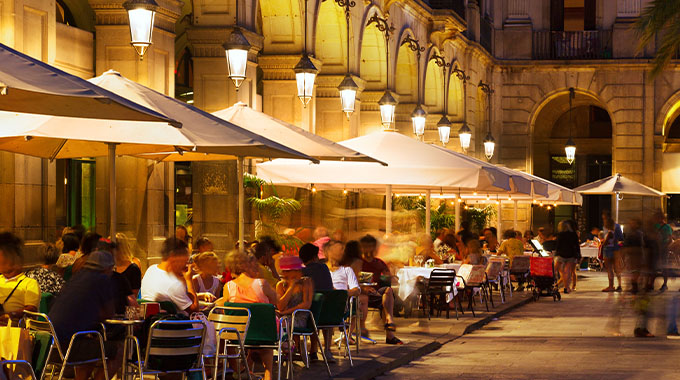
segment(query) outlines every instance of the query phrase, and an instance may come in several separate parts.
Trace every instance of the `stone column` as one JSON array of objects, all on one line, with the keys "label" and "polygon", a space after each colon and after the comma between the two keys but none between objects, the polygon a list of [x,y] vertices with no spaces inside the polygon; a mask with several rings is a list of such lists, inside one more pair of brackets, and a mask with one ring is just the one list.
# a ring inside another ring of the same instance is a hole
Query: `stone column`
[{"label": "stone column", "polygon": [[640,13],[641,9],[641,0],[617,0],[617,19],[633,19],[638,17]]},{"label": "stone column", "polygon": [[468,38],[474,41],[479,42],[480,32],[480,10],[479,5],[477,0],[469,0],[467,4],[466,13],[467,29],[466,33]]},{"label": "stone column", "polygon": [[636,56],[637,52],[637,38],[635,30],[630,25],[635,21],[639,15],[641,10],[641,0],[617,0],[617,11],[612,33],[612,52],[613,58],[631,58]]},{"label": "stone column", "polygon": [[505,25],[512,24],[527,24],[532,22],[529,18],[529,2],[526,0],[507,0],[507,15],[504,23]]}]

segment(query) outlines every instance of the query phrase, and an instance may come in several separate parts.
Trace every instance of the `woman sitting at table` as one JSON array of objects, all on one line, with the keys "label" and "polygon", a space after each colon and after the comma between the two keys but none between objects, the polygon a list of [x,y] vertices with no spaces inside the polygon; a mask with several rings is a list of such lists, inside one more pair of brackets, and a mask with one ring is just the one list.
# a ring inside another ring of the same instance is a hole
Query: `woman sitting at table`
[{"label": "woman sitting at table", "polygon": [[[232,251],[226,256],[225,261],[226,266],[235,278],[226,284],[223,297],[215,303],[222,306],[225,302],[244,303],[269,303],[275,305],[277,304],[277,297],[276,293],[265,279],[258,278],[260,272],[257,259],[253,256],[237,251]],[[249,351],[249,362],[250,360],[250,353],[256,353],[260,358],[265,369],[264,380],[271,380],[273,368],[273,349],[259,349]],[[236,368],[233,364],[229,363],[232,368]]]},{"label": "woman sitting at table", "polygon": [[[298,309],[309,310],[311,306],[314,293],[314,285],[312,279],[308,277],[303,277],[302,272],[302,260],[296,256],[283,256],[279,262],[280,274],[282,279],[277,284],[276,290],[278,298],[277,308],[280,314],[292,320],[293,313]],[[294,328],[306,328],[308,324],[309,313],[299,313],[295,315],[294,324]],[[297,334],[294,337],[296,347],[300,347],[300,340]]]},{"label": "woman sitting at table", "polygon": [[133,294],[134,298],[137,298],[141,287],[142,273],[137,259],[133,256],[129,240],[125,234],[121,233],[116,233],[116,245],[113,253],[116,264],[115,268],[115,272],[122,275],[128,282]]},{"label": "woman sitting at table", "polygon": [[359,242],[355,240],[351,240],[345,244],[343,256],[339,265],[349,267],[354,271],[354,273],[358,280],[360,273],[362,269],[363,263],[361,250]]},{"label": "woman sitting at table", "polygon": [[219,272],[219,258],[214,252],[208,251],[195,255],[194,264],[198,272],[192,279],[194,287],[200,297],[202,294],[204,299],[212,301],[220,297],[222,292],[222,285],[220,281],[216,276]]},{"label": "woman sitting at table", "polygon": [[435,253],[433,243],[430,235],[426,234],[422,234],[418,241],[418,245],[415,250],[415,255],[409,259],[409,266],[422,266],[422,263],[417,263],[414,258],[418,256],[423,257],[423,263],[427,261],[428,259],[432,259],[437,266],[443,263],[443,260]]}]

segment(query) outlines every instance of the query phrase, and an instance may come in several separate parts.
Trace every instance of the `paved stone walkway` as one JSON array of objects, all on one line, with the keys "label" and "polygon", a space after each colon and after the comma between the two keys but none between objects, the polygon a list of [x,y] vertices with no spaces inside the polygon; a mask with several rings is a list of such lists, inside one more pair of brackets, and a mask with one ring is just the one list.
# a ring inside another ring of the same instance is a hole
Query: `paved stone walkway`
[{"label": "paved stone walkway", "polygon": [[[603,273],[581,272],[576,292],[563,296],[562,301],[556,303],[548,298],[541,298],[539,302],[529,304],[506,315],[479,330],[446,344],[435,352],[388,373],[377,379],[415,379],[427,374],[427,379],[594,379],[678,379],[680,375],[680,340],[668,340],[665,336],[665,323],[662,311],[670,296],[678,296],[678,281],[669,285],[672,291],[654,297],[652,308],[655,312],[649,327],[658,337],[644,339],[632,337],[635,315],[631,312],[629,295],[624,294],[603,293],[599,291],[607,284]],[[616,336],[614,327],[619,319],[621,336]]]}]

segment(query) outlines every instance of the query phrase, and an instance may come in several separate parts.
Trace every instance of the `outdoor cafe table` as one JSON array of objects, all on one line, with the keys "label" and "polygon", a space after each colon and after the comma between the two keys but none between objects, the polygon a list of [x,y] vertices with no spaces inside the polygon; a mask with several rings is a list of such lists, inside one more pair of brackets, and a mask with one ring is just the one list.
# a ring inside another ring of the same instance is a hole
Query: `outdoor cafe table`
[{"label": "outdoor cafe table", "polygon": [[[460,268],[460,264],[454,263],[452,264],[445,264],[435,267],[404,267],[399,270],[396,275],[398,279],[399,287],[398,295],[400,299],[405,300],[413,293],[418,277],[429,278],[434,269],[453,269],[457,273]],[[454,288],[452,292],[454,296],[458,291]]]},{"label": "outdoor cafe table", "polygon": [[129,356],[134,353],[134,349],[131,342],[135,339],[134,334],[134,326],[140,324],[144,323],[144,319],[134,319],[116,318],[106,319],[105,322],[106,324],[115,325],[122,325],[126,327],[126,336],[123,351],[122,375],[122,379],[127,379],[128,377],[127,369],[129,360],[130,360]]}]

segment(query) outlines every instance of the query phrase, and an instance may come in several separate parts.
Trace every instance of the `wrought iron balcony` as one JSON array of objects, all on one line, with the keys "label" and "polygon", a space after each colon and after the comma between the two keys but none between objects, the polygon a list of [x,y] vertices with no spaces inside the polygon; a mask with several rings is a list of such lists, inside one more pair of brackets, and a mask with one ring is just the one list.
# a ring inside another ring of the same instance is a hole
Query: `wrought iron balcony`
[{"label": "wrought iron balcony", "polygon": [[540,60],[559,60],[582,59],[607,59],[612,58],[612,30],[599,30],[597,31],[535,31],[533,34],[533,59]]}]

